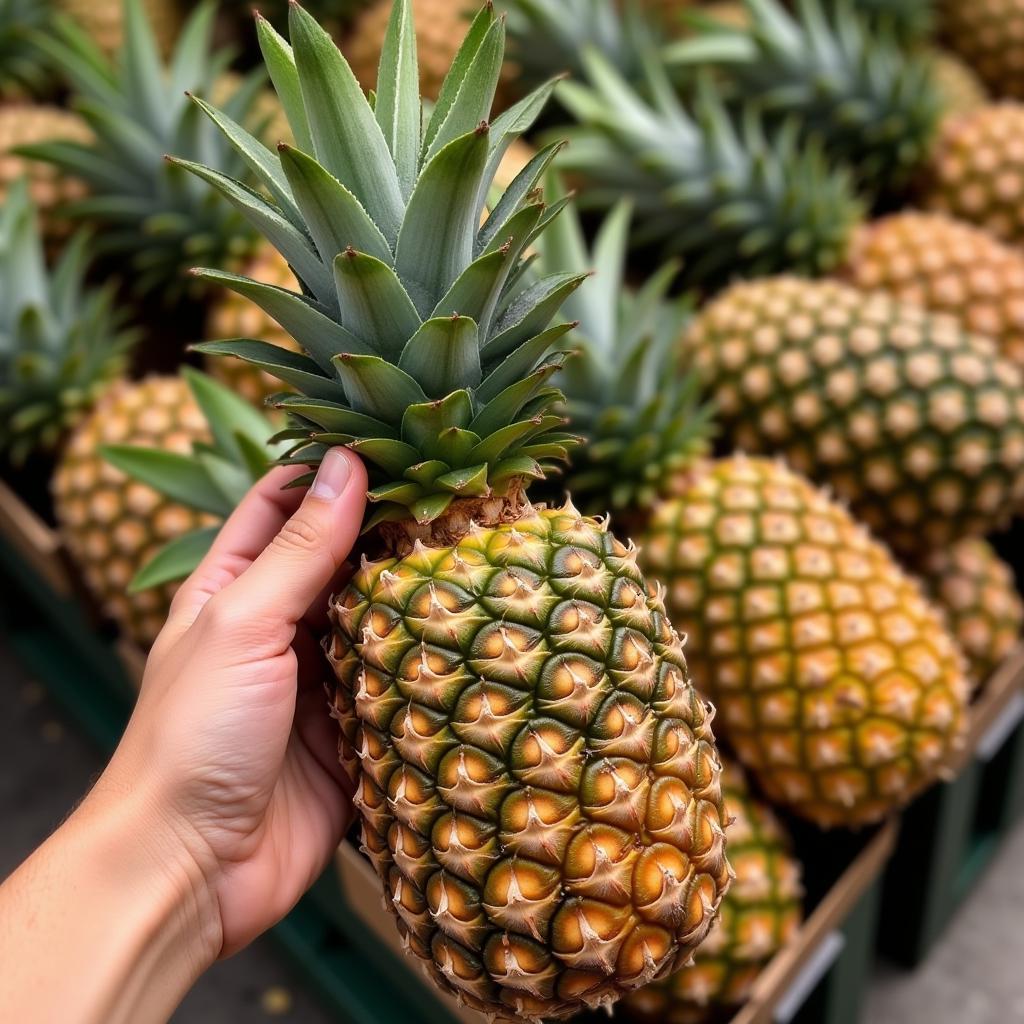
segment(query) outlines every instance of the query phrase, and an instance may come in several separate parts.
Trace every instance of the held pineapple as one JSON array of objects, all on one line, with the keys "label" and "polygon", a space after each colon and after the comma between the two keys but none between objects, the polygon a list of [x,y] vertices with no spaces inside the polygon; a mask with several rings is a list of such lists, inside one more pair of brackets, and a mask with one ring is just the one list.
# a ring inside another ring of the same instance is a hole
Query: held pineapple
[{"label": "held pineapple", "polygon": [[[578,225],[563,216],[541,238],[541,267],[595,265],[597,273],[566,302],[565,311],[580,323],[568,342],[579,354],[567,364],[564,380],[571,423],[589,442],[574,455],[565,483],[588,506],[612,507],[633,523],[644,566],[653,578],[667,585],[667,606],[675,624],[688,633],[687,652],[703,666],[695,681],[731,708],[722,726],[743,760],[761,773],[782,774],[792,749],[838,749],[837,760],[816,756],[785,780],[789,802],[816,821],[855,824],[882,815],[935,776],[930,754],[879,767],[876,775],[893,786],[862,800],[865,773],[857,774],[857,751],[841,743],[860,735],[875,744],[878,716],[897,685],[914,710],[934,691],[936,667],[956,713],[947,727],[900,722],[887,734],[897,742],[937,739],[928,749],[945,755],[962,718],[964,686],[950,642],[931,610],[917,609],[908,629],[893,612],[892,599],[921,601],[889,555],[866,537],[849,516],[794,474],[765,464],[730,458],[712,464],[701,458],[710,432],[709,407],[699,407],[693,376],[680,373],[677,342],[686,304],[665,299],[675,268],[665,267],[637,292],[620,291],[629,216],[620,208],[601,229],[589,258]],[[764,695],[764,714],[754,715],[749,706]],[[920,656],[922,644],[935,653],[935,662]],[[802,720],[791,709],[813,705]],[[854,774],[851,800],[844,771]],[[873,705],[855,699],[871,692]]]},{"label": "held pineapple", "polygon": [[857,232],[842,277],[862,290],[883,290],[902,302],[955,316],[966,329],[994,340],[1003,354],[1024,369],[1024,254],[998,241],[985,232],[943,215],[907,211],[878,220]]},{"label": "held pineapple", "polygon": [[950,632],[967,658],[972,682],[976,685],[983,684],[1017,645],[1024,623],[1024,604],[1017,590],[1011,568],[1000,559],[986,541],[979,539],[965,539],[946,548],[933,550],[914,568],[927,593],[944,617]]},{"label": "held pineapple", "polygon": [[969,691],[958,650],[914,582],[845,510],[781,464],[733,456],[700,468],[678,482],[677,496],[656,505],[640,548],[645,569],[667,586],[666,603],[675,624],[688,635],[687,651],[698,678],[719,710],[722,731],[736,754],[771,798],[823,827],[860,825],[878,820],[931,783],[960,743]]},{"label": "held pineapple", "polygon": [[96,401],[122,375],[135,334],[124,329],[124,316],[117,311],[111,287],[92,291],[84,286],[87,238],[81,233],[70,242],[52,274],[48,272],[28,182],[21,180],[12,184],[0,206],[0,456],[18,466],[35,456],[51,456]]},{"label": "held pineapple", "polygon": [[182,456],[209,439],[205,422],[183,379],[153,376],[136,383],[124,381],[108,391],[67,443],[53,478],[54,505],[63,540],[92,593],[97,597],[104,612],[119,625],[124,635],[142,647],[150,646],[162,626],[176,586],[168,584],[131,596],[127,589],[137,573],[164,545],[189,532],[213,525],[213,517],[165,497],[147,485],[131,479],[104,459],[101,448],[112,445],[139,445]]},{"label": "held pineapple", "polygon": [[791,15],[779,0],[747,0],[751,23],[749,29],[707,27],[696,39],[683,39],[666,49],[666,59],[673,68],[686,69],[714,64],[724,79],[724,88],[741,102],[754,99],[776,126],[797,125],[805,137],[822,141],[829,159],[851,166],[862,189],[871,197],[902,194],[927,157],[941,115],[941,102],[931,79],[932,70],[929,58],[896,44],[888,34],[872,29],[856,12],[851,0],[839,0],[831,13],[822,8],[822,0],[798,0]]},{"label": "held pineapple", "polygon": [[[193,14],[168,67],[159,60],[151,28],[138,0],[126,0],[127,43],[114,63],[66,19],[54,36],[42,43],[72,83],[74,101],[96,138],[88,142],[49,142],[21,147],[20,153],[51,163],[59,172],[78,175],[89,185],[90,195],[70,205],[69,213],[101,226],[101,250],[110,255],[137,295],[172,303],[181,299],[191,280],[186,272],[198,259],[221,267],[246,258],[252,251],[255,237],[238,213],[164,158],[171,152],[214,160],[224,171],[245,178],[246,164],[192,106],[185,90],[209,93],[230,55],[211,50],[214,8],[204,3]],[[236,119],[246,121],[264,84],[256,75],[249,76],[224,106]]]},{"label": "held pineapple", "polygon": [[945,45],[958,54],[980,75],[994,95],[1000,98],[1024,99],[1024,4],[1017,0],[937,0],[939,29]]},{"label": "held pineapple", "polygon": [[986,106],[967,114],[945,119],[928,166],[923,173],[922,197],[925,207],[974,224],[1007,243],[1018,245],[1024,243],[1024,104],[1006,102]]},{"label": "held pineapple", "polygon": [[795,469],[832,488],[875,533],[906,555],[966,536],[985,534],[1006,522],[1024,494],[1024,379],[1018,366],[997,355],[994,343],[964,331],[952,317],[929,314],[879,293],[864,293],[837,282],[779,278],[737,285],[700,313],[687,335],[686,346],[716,408],[726,439],[739,451],[782,454]]},{"label": "held pineapple", "polygon": [[599,52],[591,50],[582,55],[589,82],[563,81],[557,95],[578,124],[564,131],[570,143],[558,161],[561,168],[582,180],[581,201],[592,207],[607,208],[624,198],[633,201],[637,223],[630,239],[638,246],[655,246],[667,255],[683,258],[682,284],[712,291],[733,279],[791,270],[812,275],[830,272],[841,259],[861,210],[845,173],[830,170],[815,147],[800,148],[788,129],[767,138],[751,108],[734,121],[712,88],[701,90],[690,114],[680,103],[653,53],[645,57],[644,68],[650,100],[645,100]]},{"label": "held pineapple", "polygon": [[645,1024],[685,1024],[713,1020],[745,1003],[759,973],[776,953],[794,939],[802,920],[801,864],[792,855],[790,838],[769,806],[753,796],[739,765],[727,761],[721,778],[727,811],[732,820],[727,829],[729,859],[736,874],[710,935],[694,955],[694,964],[627,996],[622,1005],[624,1019]]},{"label": "held pineapple", "polygon": [[264,23],[258,23],[262,47],[302,149],[280,148],[280,165],[211,110],[263,167],[274,204],[254,200],[213,169],[192,168],[245,206],[269,230],[311,295],[308,299],[224,274],[210,274],[264,305],[302,345],[301,357],[244,341],[201,347],[251,358],[301,392],[279,402],[295,419],[293,462],[317,464],[331,444],[347,444],[370,463],[373,505],[361,568],[331,604],[333,627],[325,646],[334,669],[342,758],[354,779],[364,842],[410,950],[424,959],[437,983],[476,1008],[508,1018],[558,1017],[612,1000],[686,960],[708,930],[727,885],[718,762],[707,709],[689,683],[679,642],[626,547],[601,523],[574,510],[533,507],[524,493],[570,446],[549,380],[562,360],[544,355],[567,328],[546,326],[582,275],[524,275],[523,255],[559,208],[542,203],[536,185],[555,148],[543,149],[478,227],[501,151],[536,117],[553,83],[488,122],[501,65],[504,25],[488,6],[476,17],[428,121],[422,123],[413,24],[408,0],[395,0],[373,109],[332,42],[297,5],[290,11],[291,48]]}]

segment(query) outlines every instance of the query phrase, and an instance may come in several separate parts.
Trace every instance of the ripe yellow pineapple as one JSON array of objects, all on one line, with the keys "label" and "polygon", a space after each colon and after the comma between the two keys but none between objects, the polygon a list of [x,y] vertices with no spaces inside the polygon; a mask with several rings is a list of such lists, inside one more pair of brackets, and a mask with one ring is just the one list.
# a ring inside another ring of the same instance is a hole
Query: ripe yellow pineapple
[{"label": "ripe yellow pineapple", "polygon": [[843,508],[780,463],[732,456],[697,468],[679,481],[677,497],[656,504],[641,545],[643,567],[666,586],[666,604],[675,626],[688,635],[687,654],[697,679],[717,707],[723,736],[770,797],[821,826],[858,825],[878,820],[932,782],[961,740],[969,691],[960,655],[933,608],[888,553]]},{"label": "ripe yellow pineapple", "polygon": [[642,1024],[683,1024],[716,1019],[725,1010],[734,1010],[747,1000],[756,977],[767,962],[794,938],[802,919],[801,865],[792,854],[789,837],[769,806],[753,796],[743,772],[734,762],[724,763],[722,785],[728,814],[733,819],[727,828],[727,844],[735,878],[721,906],[719,917],[707,939],[694,954],[694,963],[627,996],[622,1005],[622,1018]]},{"label": "ripe yellow pineapple", "polygon": [[933,83],[940,97],[944,111],[947,116],[971,112],[987,104],[990,98],[985,85],[971,67],[953,53],[944,50],[936,49],[932,53],[932,71]]},{"label": "ripe yellow pineapple", "polygon": [[928,313],[878,292],[865,293],[838,282],[777,278],[738,284],[724,293],[697,316],[686,337],[686,347],[716,409],[723,434],[736,451],[783,455],[794,469],[835,490],[857,517],[903,554],[912,554],[969,535],[984,535],[1008,521],[1024,495],[1024,377],[1019,367],[998,355],[993,341],[967,333],[952,317]]},{"label": "ripe yellow pineapple", "polygon": [[979,539],[965,539],[950,546],[932,551],[915,569],[928,594],[944,617],[948,627],[967,659],[972,681],[976,685],[983,684],[1018,643],[1024,623],[1024,604],[1016,588],[1012,570],[998,556],[986,541]]},{"label": "ripe yellow pineapple", "polygon": [[77,115],[54,106],[26,104],[0,105],[0,203],[4,202],[13,181],[27,175],[30,196],[41,216],[44,234],[53,242],[66,238],[70,231],[70,224],[54,212],[59,205],[82,197],[86,191],[83,183],[71,175],[65,174],[48,164],[14,154],[10,151],[18,147],[57,140],[88,142],[92,137],[91,131]]},{"label": "ripe yellow pineapple", "polygon": [[124,634],[142,647],[149,647],[162,626],[176,586],[169,584],[129,596],[127,588],[134,576],[165,544],[196,528],[214,524],[215,518],[171,500],[145,484],[130,479],[103,459],[100,448],[105,445],[142,445],[180,454],[190,453],[193,442],[209,439],[206,422],[183,380],[176,377],[149,377],[137,383],[123,382],[113,387],[74,433],[62,453],[52,482],[55,508],[63,540],[104,612],[120,626]]},{"label": "ripe yellow pineapple", "polygon": [[940,0],[936,5],[939,15],[939,28],[945,44],[973,68],[997,97],[1024,99],[1024,4],[1019,0]]},{"label": "ripe yellow pineapple", "polygon": [[861,290],[883,290],[902,302],[954,316],[969,330],[994,340],[1003,354],[1024,368],[1024,254],[971,225],[943,215],[910,211],[892,215],[862,227],[855,235],[842,276]]},{"label": "ripe yellow pineapple", "polygon": [[[57,9],[76,21],[105,53],[112,54],[121,46],[124,35],[124,0],[56,0]],[[143,6],[151,22],[160,51],[165,56],[171,53],[183,23],[184,17],[180,0],[143,0]]]},{"label": "ripe yellow pineapple", "polygon": [[975,224],[1001,240],[1014,244],[1024,243],[1024,104],[1006,102],[984,106],[968,114],[946,118],[924,176],[922,195],[925,207]]}]

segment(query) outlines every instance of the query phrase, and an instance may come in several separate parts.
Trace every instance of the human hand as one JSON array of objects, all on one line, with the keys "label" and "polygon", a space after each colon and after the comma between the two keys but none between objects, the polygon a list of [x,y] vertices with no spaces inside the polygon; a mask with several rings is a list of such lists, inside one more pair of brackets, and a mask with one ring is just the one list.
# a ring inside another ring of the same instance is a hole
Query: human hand
[{"label": "human hand", "polygon": [[326,665],[318,642],[327,628],[327,599],[361,527],[367,481],[360,459],[340,447],[328,454],[309,493],[281,487],[300,473],[295,467],[275,469],[256,485],[219,533],[212,550],[175,596],[169,618],[150,655],[138,704],[122,742],[90,798],[91,803],[132,793],[145,809],[147,829],[157,856],[186,861],[174,874],[207,890],[198,900],[206,918],[199,929],[212,955],[231,955],[284,916],[324,869],[351,819],[350,787],[337,759],[338,731],[329,717],[323,687]]}]

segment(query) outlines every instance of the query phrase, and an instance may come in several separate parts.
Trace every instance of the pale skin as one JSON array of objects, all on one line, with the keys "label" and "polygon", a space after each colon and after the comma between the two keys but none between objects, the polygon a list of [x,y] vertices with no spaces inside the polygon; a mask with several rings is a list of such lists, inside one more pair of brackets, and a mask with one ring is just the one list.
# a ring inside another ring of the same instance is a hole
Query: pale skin
[{"label": "pale skin", "polygon": [[214,961],[238,951],[285,915],[326,866],[351,819],[351,789],[337,761],[337,727],[328,714],[323,686],[327,669],[317,641],[326,629],[326,606],[361,527],[367,483],[363,466],[353,453],[337,448],[328,454],[309,492],[281,488],[301,470],[276,468],[254,488],[221,530],[214,547],[175,598],[167,624],[152,648],[136,710],[108,767],[70,818],[0,887],[0,1020],[78,1024],[143,1024],[167,1020],[191,985]]}]

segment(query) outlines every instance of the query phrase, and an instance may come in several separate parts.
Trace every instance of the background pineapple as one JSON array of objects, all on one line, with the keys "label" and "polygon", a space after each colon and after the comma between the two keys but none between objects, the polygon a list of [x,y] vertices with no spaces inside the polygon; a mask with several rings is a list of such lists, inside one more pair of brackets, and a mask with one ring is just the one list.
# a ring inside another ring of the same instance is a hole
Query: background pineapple
[{"label": "background pineapple", "polygon": [[935,49],[930,52],[933,85],[940,99],[944,116],[949,116],[970,113],[987,104],[990,100],[988,90],[974,70],[956,55],[941,49]]},{"label": "background pineapple", "polygon": [[1006,102],[986,106],[967,114],[946,119],[928,166],[923,176],[922,196],[925,207],[974,224],[986,230],[995,237],[1012,244],[1024,243],[1024,105]]},{"label": "background pineapple", "polygon": [[[293,54],[265,22],[259,35],[300,144],[307,126],[314,158],[287,147],[263,179],[293,231],[277,230],[275,241],[316,303],[221,272],[208,275],[259,301],[295,336],[304,356],[245,341],[202,347],[254,359],[300,390],[280,403],[295,420],[292,461],[316,465],[331,444],[346,443],[370,462],[373,505],[363,565],[331,605],[333,629],[326,646],[335,671],[343,760],[353,775],[364,840],[410,948],[427,962],[435,981],[476,1008],[526,1018],[567,1015],[585,1005],[602,1006],[686,958],[707,932],[727,883],[717,758],[706,710],[689,684],[679,643],[627,549],[600,523],[572,509],[534,509],[524,488],[566,453],[569,443],[549,380],[561,359],[544,355],[568,327],[545,328],[582,276],[576,273],[524,279],[522,257],[558,209],[544,203],[535,187],[555,148],[541,151],[479,227],[491,181],[505,146],[536,118],[549,86],[492,121],[487,117],[501,69],[504,24],[489,7],[478,15],[428,121],[422,123],[413,25],[408,0],[395,0],[373,109],[329,39],[298,6],[289,14]],[[210,168],[194,172],[229,192],[233,186]],[[269,225],[270,207],[252,215]]]},{"label": "background pineapple", "polygon": [[618,1017],[647,1024],[690,1024],[718,1019],[745,1003],[762,967],[795,937],[802,919],[801,865],[793,855],[789,836],[770,807],[753,795],[739,765],[725,761],[722,783],[730,823],[727,829],[729,857],[736,876],[721,906],[719,918],[706,941],[696,951],[693,964],[626,997]]},{"label": "background pineapple", "polygon": [[[124,45],[126,35],[130,34],[130,17],[127,13],[128,5],[135,0],[36,0],[43,3],[52,2],[57,10],[74,20],[104,54],[112,55]],[[165,56],[170,55],[182,30],[185,19],[181,0],[140,0],[153,30],[154,37],[160,53]],[[206,0],[206,6],[211,6],[210,0]]]},{"label": "background pineapple", "polygon": [[953,318],[929,314],[879,293],[865,293],[836,282],[778,278],[736,285],[699,314],[688,334],[686,346],[717,410],[724,436],[739,451],[784,455],[793,468],[830,487],[882,538],[905,554],[943,545],[967,535],[982,535],[1006,523],[1024,495],[1024,379],[1019,368],[997,354],[994,342],[965,332]]},{"label": "background pineapple", "polygon": [[0,100],[42,95],[52,88],[53,71],[33,39],[33,33],[49,28],[51,12],[49,4],[40,0],[0,0]]},{"label": "background pineapple", "polygon": [[656,505],[640,543],[644,568],[666,585],[666,603],[675,624],[688,635],[687,653],[698,679],[716,705],[723,736],[769,797],[821,826],[858,825],[878,820],[933,782],[961,740],[969,691],[960,653],[916,585],[846,511],[785,466],[764,460],[730,456],[698,468],[678,483],[677,496]]},{"label": "background pineapple", "polygon": [[970,225],[942,215],[909,211],[895,214],[865,226],[857,232],[842,276],[862,290],[883,290],[905,303],[955,316],[965,328],[994,340],[1004,355],[1024,368],[1024,255]]},{"label": "background pineapple", "polygon": [[960,55],[984,80],[996,97],[1024,99],[1024,5],[1018,0],[937,0],[939,28],[945,44]]},{"label": "background pineapple", "polygon": [[1016,587],[1012,571],[985,540],[965,539],[945,548],[933,550],[914,568],[927,593],[944,617],[948,628],[967,658],[971,679],[975,685],[983,684],[1017,645],[1024,622],[1024,604]]}]

